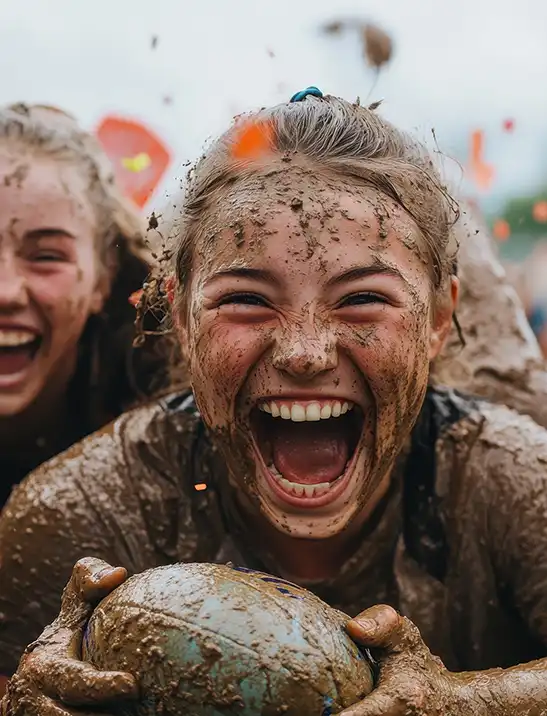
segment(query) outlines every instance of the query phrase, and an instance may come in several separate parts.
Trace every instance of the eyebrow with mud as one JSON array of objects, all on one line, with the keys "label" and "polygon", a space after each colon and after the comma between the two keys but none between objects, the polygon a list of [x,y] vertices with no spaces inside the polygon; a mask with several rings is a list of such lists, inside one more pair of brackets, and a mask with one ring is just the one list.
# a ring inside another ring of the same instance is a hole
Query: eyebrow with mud
[{"label": "eyebrow with mud", "polygon": [[363,266],[355,266],[328,280],[327,286],[334,286],[343,283],[349,282],[376,275],[388,275],[396,278],[408,285],[408,281],[397,268],[381,262],[377,262]]},{"label": "eyebrow with mud", "polygon": [[235,267],[223,269],[215,273],[209,278],[208,283],[212,282],[225,277],[238,278],[244,278],[259,281],[265,281],[274,284],[279,285],[279,280],[273,273],[265,269],[260,269],[248,267]]}]

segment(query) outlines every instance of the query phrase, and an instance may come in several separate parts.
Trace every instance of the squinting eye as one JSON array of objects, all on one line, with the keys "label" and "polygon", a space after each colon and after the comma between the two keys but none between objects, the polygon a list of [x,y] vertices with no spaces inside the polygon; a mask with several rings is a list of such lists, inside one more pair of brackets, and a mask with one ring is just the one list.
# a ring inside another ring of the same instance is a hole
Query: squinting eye
[{"label": "squinting eye", "polygon": [[347,297],[340,302],[339,307],[356,306],[376,303],[380,303],[384,304],[388,302],[386,298],[377,294],[368,292],[366,293],[360,293],[351,295]]},{"label": "squinting eye", "polygon": [[249,293],[242,293],[238,294],[232,294],[223,298],[218,302],[218,306],[227,305],[235,305],[237,304],[253,306],[267,307],[268,303],[264,298],[258,295]]}]

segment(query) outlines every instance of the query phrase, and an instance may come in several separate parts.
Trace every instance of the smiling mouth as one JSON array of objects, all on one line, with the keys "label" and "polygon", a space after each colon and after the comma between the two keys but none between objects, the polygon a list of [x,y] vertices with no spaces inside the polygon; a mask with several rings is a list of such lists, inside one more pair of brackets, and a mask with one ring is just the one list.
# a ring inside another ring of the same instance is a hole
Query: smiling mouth
[{"label": "smiling mouth", "polygon": [[0,329],[0,377],[8,377],[21,373],[29,367],[34,359],[42,343],[42,337],[26,330],[8,329]]},{"label": "smiling mouth", "polygon": [[363,413],[358,406],[348,401],[329,400],[313,401],[284,400],[262,400],[251,413],[251,425],[255,446],[270,486],[279,499],[291,505],[309,508],[323,506],[332,502],[343,492],[351,477],[364,425]]}]

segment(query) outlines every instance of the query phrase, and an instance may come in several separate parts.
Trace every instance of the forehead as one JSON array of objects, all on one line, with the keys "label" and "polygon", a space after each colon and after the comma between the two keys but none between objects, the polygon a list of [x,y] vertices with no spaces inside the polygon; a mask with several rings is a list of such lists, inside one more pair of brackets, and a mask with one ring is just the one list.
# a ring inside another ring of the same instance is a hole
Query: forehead
[{"label": "forehead", "polygon": [[365,263],[380,259],[384,263],[396,265],[400,270],[416,274],[417,280],[427,273],[427,265],[419,230],[412,218],[391,199],[373,187],[353,185],[337,178],[294,168],[288,171],[274,172],[245,181],[220,198],[206,220],[201,239],[196,248],[194,267],[204,275],[229,266],[252,266],[268,262],[271,268],[289,267],[295,270],[305,265],[310,269],[325,271],[342,270],[358,262]]},{"label": "forehead", "polygon": [[75,227],[83,223],[94,224],[94,217],[92,207],[87,195],[85,179],[77,167],[69,162],[40,156],[22,149],[0,147],[0,230],[17,227],[22,230],[35,228],[39,226],[52,228],[61,225],[65,228]]}]

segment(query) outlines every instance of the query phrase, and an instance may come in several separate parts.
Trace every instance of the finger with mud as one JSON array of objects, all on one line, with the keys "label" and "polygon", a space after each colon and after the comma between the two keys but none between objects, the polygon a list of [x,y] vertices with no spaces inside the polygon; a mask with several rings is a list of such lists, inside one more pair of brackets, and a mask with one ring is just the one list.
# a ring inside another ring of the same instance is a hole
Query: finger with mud
[{"label": "finger with mud", "polygon": [[338,716],[403,716],[415,712],[407,710],[407,704],[401,699],[391,694],[380,686],[362,701],[340,712]]},{"label": "finger with mud", "polygon": [[410,650],[413,651],[425,648],[419,630],[411,621],[400,615],[391,607],[387,605],[376,605],[366,610],[347,623],[347,630],[352,639],[365,646],[389,651],[395,654]]},{"label": "finger with mud", "polygon": [[65,627],[72,628],[83,625],[88,619],[97,603],[124,582],[127,577],[127,571],[121,567],[113,567],[102,560],[94,558],[85,558],[78,561],[75,565],[68,583],[63,591],[61,602],[61,610],[54,624],[55,627]]},{"label": "finger with mud", "polygon": [[[98,716],[98,711],[88,711],[76,710],[55,702],[47,697],[41,696],[36,703],[36,710],[15,713],[13,716],[92,716]],[[102,711],[100,711],[101,716],[115,716],[115,714]]]},{"label": "finger with mud", "polygon": [[127,578],[127,569],[120,567],[115,567],[98,558],[83,558],[75,564],[69,581],[63,593],[62,605],[65,606],[65,602],[73,603],[74,598],[93,604],[99,601],[121,584]]},{"label": "finger with mud", "polygon": [[110,704],[128,700],[136,700],[139,695],[138,685],[134,677],[130,674],[124,672],[110,671],[100,671],[88,663],[69,658],[63,659],[52,659],[49,664],[42,662],[40,672],[40,682],[43,692],[48,696],[59,699],[68,705],[79,706]]}]

